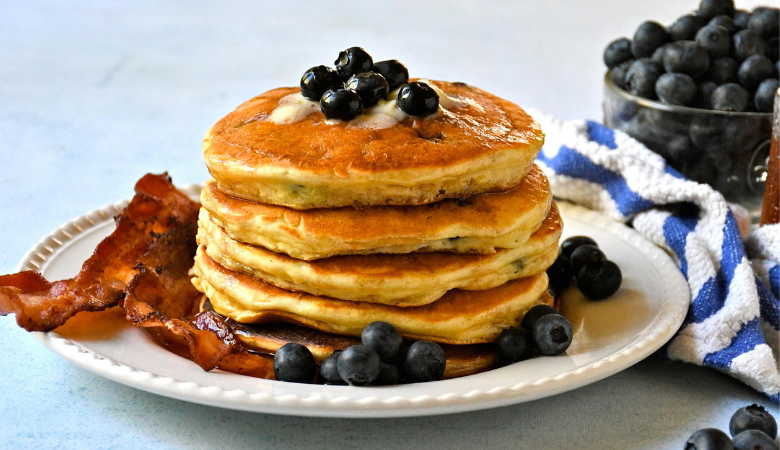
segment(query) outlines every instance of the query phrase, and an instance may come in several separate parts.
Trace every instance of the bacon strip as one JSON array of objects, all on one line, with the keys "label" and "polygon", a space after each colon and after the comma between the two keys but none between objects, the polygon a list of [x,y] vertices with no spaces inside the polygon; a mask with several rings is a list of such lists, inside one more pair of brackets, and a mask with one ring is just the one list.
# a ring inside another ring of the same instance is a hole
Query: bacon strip
[{"label": "bacon strip", "polygon": [[0,277],[0,315],[15,314],[19,325],[29,331],[48,331],[56,328],[80,311],[99,311],[118,304],[124,295],[124,287],[138,271],[136,263],[156,240],[160,234],[187,223],[196,222],[199,206],[173,186],[166,174],[159,175],[147,174],[138,181],[135,187],[136,195],[124,211],[116,217],[116,230],[99,244],[94,253],[83,265],[76,278],[50,283],[36,272],[27,271]]}]

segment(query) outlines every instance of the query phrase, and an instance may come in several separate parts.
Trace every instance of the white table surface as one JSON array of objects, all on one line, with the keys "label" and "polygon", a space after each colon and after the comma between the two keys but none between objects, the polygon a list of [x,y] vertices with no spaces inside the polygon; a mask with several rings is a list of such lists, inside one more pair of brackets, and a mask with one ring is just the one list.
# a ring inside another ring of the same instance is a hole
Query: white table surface
[{"label": "white table surface", "polygon": [[[178,184],[203,182],[208,176],[199,153],[204,130],[244,100],[273,87],[297,84],[303,71],[317,64],[332,64],[339,50],[359,44],[378,60],[396,58],[405,63],[413,76],[469,82],[524,106],[538,108],[562,118],[601,118],[602,49],[611,39],[631,34],[646,18],[666,23],[698,5],[693,1],[581,1],[567,0],[439,3],[406,0],[393,2],[260,2],[256,1],[0,2],[0,206],[0,273],[11,273],[23,254],[48,232],[76,216],[132,195],[132,185],[143,173],[168,171]],[[423,418],[374,420],[307,419],[238,412],[185,403],[143,392],[100,378],[59,358],[17,327],[13,317],[0,317],[0,448],[271,448],[275,449],[416,448],[538,448],[637,449],[680,448],[692,432],[707,425],[726,429],[732,412],[754,401],[777,411],[767,398],[719,372],[651,357],[624,372],[584,388],[539,401],[480,412]],[[759,3],[738,1],[737,6],[749,9]]]}]

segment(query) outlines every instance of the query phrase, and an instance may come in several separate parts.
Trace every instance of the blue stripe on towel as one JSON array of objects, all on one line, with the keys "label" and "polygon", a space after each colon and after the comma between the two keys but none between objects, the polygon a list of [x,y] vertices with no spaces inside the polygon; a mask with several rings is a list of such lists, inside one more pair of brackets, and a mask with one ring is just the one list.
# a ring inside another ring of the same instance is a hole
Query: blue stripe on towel
[{"label": "blue stripe on towel", "polygon": [[705,356],[704,361],[705,364],[720,369],[727,369],[734,358],[752,350],[759,344],[765,344],[760,327],[759,318],[755,317],[744,325],[733,339],[729,346],[719,351],[711,353]]}]

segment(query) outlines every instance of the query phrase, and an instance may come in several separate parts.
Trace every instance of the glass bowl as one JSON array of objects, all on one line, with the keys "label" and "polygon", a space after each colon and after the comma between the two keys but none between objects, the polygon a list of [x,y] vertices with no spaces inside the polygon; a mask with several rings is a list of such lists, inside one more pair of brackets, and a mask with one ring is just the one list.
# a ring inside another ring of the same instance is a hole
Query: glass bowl
[{"label": "glass bowl", "polygon": [[609,72],[605,76],[605,83],[603,108],[605,125],[623,131],[666,159],[667,163],[690,179],[709,184],[724,195],[728,201],[740,204],[747,208],[753,218],[758,218],[766,181],[772,129],[772,113],[717,111],[670,105],[632,95],[612,83]]}]

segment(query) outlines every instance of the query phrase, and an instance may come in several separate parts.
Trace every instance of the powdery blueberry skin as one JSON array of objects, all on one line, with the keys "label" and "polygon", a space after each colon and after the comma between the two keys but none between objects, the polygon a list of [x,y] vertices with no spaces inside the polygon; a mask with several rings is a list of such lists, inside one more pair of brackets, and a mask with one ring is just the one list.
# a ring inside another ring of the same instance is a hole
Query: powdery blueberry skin
[{"label": "powdery blueberry skin", "polygon": [[774,99],[774,95],[778,88],[778,79],[771,78],[773,79],[767,79],[762,82],[757,89],[754,100],[757,112],[762,112],[769,113],[773,112]]},{"label": "powdery blueberry skin", "polygon": [[719,58],[728,56],[731,43],[731,41],[728,29],[718,24],[709,24],[698,31],[695,37],[695,42],[700,46],[706,50],[711,58]]},{"label": "powdery blueberry skin", "polygon": [[660,76],[656,84],[656,92],[660,100],[665,103],[683,106],[688,106],[692,103],[697,92],[697,86],[693,79],[688,75],[676,73],[667,73]]},{"label": "powdery blueberry skin", "polygon": [[631,41],[626,38],[620,38],[610,43],[606,48],[604,52],[603,59],[606,66],[610,69],[629,60],[633,59],[633,55],[631,51]]},{"label": "powdery blueberry skin", "polygon": [[672,41],[689,40],[693,40],[696,34],[701,28],[707,24],[706,20],[695,14],[691,13],[679,17],[669,28],[669,33]]},{"label": "powdery blueberry skin", "polygon": [[749,100],[749,94],[743,87],[738,84],[732,83],[727,83],[716,88],[711,97],[712,107],[715,110],[741,112],[745,111]]},{"label": "powdery blueberry skin", "polygon": [[763,55],[752,55],[741,64],[738,73],[738,77],[741,85],[748,90],[752,91],[757,88],[760,83],[764,80],[772,77],[776,75],[775,68],[770,59]]},{"label": "powdery blueberry skin", "polygon": [[659,23],[652,21],[646,21],[639,26],[631,42],[631,49],[634,56],[638,58],[650,57],[657,48],[665,43],[669,42],[671,38],[668,31]]}]

